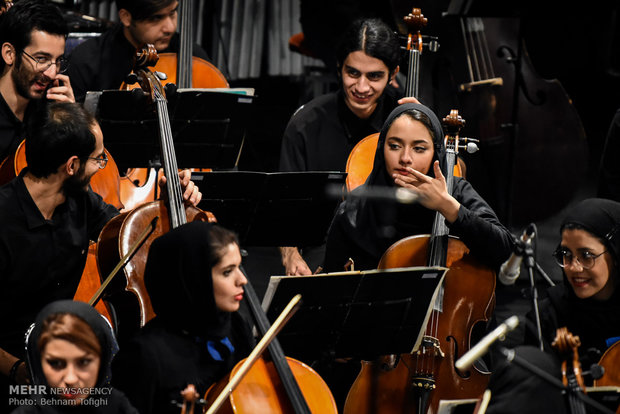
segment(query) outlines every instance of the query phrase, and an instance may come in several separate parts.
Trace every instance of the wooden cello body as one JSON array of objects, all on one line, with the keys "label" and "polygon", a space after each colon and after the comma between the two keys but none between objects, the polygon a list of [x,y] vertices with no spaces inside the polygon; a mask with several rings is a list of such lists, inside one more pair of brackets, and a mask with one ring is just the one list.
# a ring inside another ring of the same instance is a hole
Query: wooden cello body
[{"label": "wooden cello body", "polygon": [[[464,373],[455,367],[456,360],[469,350],[472,331],[476,324],[489,320],[495,304],[495,275],[492,270],[483,266],[473,257],[465,244],[457,239],[449,236],[443,217],[437,212],[431,236],[410,236],[395,243],[385,252],[379,263],[378,268],[388,268],[418,266],[444,266],[449,268],[420,346],[410,354],[383,357],[379,362],[363,362],[361,370],[347,397],[344,413],[436,413],[440,400],[445,399],[479,398],[485,390],[490,373],[484,372],[475,367]],[[447,136],[447,167],[449,172],[454,168],[458,146],[458,129]],[[462,123],[453,110],[449,121],[460,127]],[[452,190],[453,176],[449,174],[446,178],[449,194]],[[455,128],[450,123],[447,128]]]},{"label": "wooden cello body", "polygon": [[[461,372],[454,367],[455,361],[470,348],[471,331],[476,324],[488,321],[492,314],[495,302],[495,272],[481,265],[471,254],[463,242],[451,237],[448,241],[446,264],[450,269],[444,278],[443,312],[433,315],[438,322],[436,338],[442,353],[426,350],[427,355],[402,354],[395,368],[387,368],[390,362],[386,360],[384,366],[377,368],[372,362],[362,361],[362,369],[348,395],[344,413],[421,413],[417,408],[419,393],[415,391],[420,383],[423,391],[430,391],[429,408],[428,413],[436,413],[440,399],[479,398],[488,384],[489,374],[473,366],[468,372]],[[418,235],[403,239],[393,245],[385,252],[378,267],[382,269],[425,265],[427,261],[431,235]],[[375,411],[367,405],[372,395]],[[436,389],[424,389],[426,384]]]},{"label": "wooden cello body", "polygon": [[[269,345],[269,360],[263,354],[253,365],[250,370],[243,378],[240,383],[228,397],[220,412],[251,413],[257,412],[264,413],[292,413],[299,414],[320,413],[337,413],[336,403],[326,383],[314,370],[305,364],[295,359],[286,357],[277,339],[275,337]],[[249,280],[244,289],[248,305],[260,333],[265,336],[272,327]],[[204,398],[210,406],[227,385],[230,378],[234,378],[244,364],[245,359],[237,364],[230,373],[209,388],[206,393]]]},{"label": "wooden cello body", "polygon": [[594,380],[594,386],[613,386],[620,387],[620,342],[617,342],[607,349],[599,361],[599,365],[603,367],[605,371],[603,376],[600,379]]},{"label": "wooden cello body", "polygon": [[[268,414],[285,413],[296,413],[286,396],[284,386],[273,362],[260,358],[235,389],[229,397],[227,403],[217,412],[224,413],[264,413]],[[301,390],[311,413],[337,413],[335,402],[327,385],[319,375],[311,368],[305,364],[293,358],[286,357],[286,361]],[[209,405],[227,384],[230,378],[234,376],[245,360],[241,360],[233,369],[230,374],[210,387],[205,396]]]}]

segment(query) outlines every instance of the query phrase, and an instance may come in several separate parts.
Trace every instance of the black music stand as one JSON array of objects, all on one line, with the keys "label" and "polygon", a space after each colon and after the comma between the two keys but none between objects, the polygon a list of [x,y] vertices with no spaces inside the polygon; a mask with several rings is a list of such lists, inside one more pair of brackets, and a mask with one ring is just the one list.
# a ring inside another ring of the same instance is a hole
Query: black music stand
[{"label": "black music stand", "polygon": [[410,353],[420,345],[425,327],[431,313],[433,303],[447,269],[442,267],[413,267],[407,268],[321,274],[310,276],[272,276],[269,287],[263,300],[263,306],[270,320],[274,320],[291,298],[298,293],[302,295],[302,306],[278,335],[279,341],[288,354],[300,357],[304,360],[316,360],[326,355],[331,355],[336,358],[353,357],[368,359],[381,355]]},{"label": "black music stand", "polygon": [[[310,245],[319,245],[323,243],[339,201],[328,196],[326,189],[334,185],[344,186],[346,173],[338,172],[284,172],[274,173],[231,171],[218,171],[214,172],[192,172],[192,179],[199,187],[203,195],[199,208],[212,212],[222,225],[237,232],[242,246],[297,246],[303,243]],[[290,231],[294,225],[296,231]]]},{"label": "black music stand", "polygon": [[[175,91],[168,88],[168,109],[178,168],[196,168],[229,169],[235,166],[239,157],[248,120],[253,107],[255,96],[207,89],[179,89]],[[97,116],[104,135],[105,145],[113,156],[120,170],[133,167],[158,167],[160,156],[159,134],[157,116],[146,95],[138,89],[133,91],[107,90],[88,94],[84,105]]]}]

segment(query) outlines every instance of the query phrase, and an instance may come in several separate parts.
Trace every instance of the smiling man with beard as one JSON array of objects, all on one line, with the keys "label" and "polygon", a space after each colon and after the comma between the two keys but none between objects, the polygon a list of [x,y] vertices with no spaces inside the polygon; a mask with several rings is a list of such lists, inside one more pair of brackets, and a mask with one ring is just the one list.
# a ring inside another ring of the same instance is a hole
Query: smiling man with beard
[{"label": "smiling man with beard", "polygon": [[44,0],[23,0],[18,2],[0,17],[0,43],[1,47],[0,72],[0,162],[13,153],[24,138],[24,124],[35,102],[46,100],[65,102],[74,102],[74,96],[68,76],[63,74],[67,68],[67,61],[64,57],[65,40],[68,30],[61,12],[56,6]]},{"label": "smiling man with beard", "polygon": [[[24,357],[24,334],[39,310],[54,300],[72,299],[79,283],[88,253],[89,241],[96,240],[105,224],[119,213],[116,208],[105,203],[102,198],[88,187],[91,177],[107,164],[101,129],[93,116],[77,103],[54,103],[37,106],[29,118],[27,125],[26,168],[14,180],[0,188],[0,398],[8,389],[8,383],[24,384],[26,380],[26,368],[20,360]],[[189,173],[180,174],[184,200],[194,205],[200,202],[201,195],[197,188],[189,179]],[[0,399],[0,407],[7,399]]]}]

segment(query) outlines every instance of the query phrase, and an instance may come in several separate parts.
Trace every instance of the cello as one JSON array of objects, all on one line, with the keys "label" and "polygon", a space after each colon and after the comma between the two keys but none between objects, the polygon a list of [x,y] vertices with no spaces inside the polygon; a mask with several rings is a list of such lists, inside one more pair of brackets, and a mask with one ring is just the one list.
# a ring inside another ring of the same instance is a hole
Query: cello
[{"label": "cello", "polygon": [[[154,71],[166,74],[167,78],[160,81],[162,85],[174,83],[180,88],[229,88],[228,82],[220,70],[209,62],[192,54],[193,44],[193,0],[185,0],[179,3],[179,10],[180,44],[178,53],[162,53],[153,68]],[[156,185],[158,175],[153,168],[131,168],[121,180],[121,195],[123,202],[132,208],[144,202],[155,199]],[[131,89],[131,85],[123,84],[120,89]]]},{"label": "cello", "polygon": [[[444,282],[436,300],[420,346],[410,354],[383,357],[381,363],[362,361],[362,368],[348,394],[344,409],[344,413],[371,413],[380,407],[382,413],[436,413],[440,399],[478,398],[485,391],[489,375],[476,367],[464,372],[455,367],[456,360],[470,348],[471,333],[475,324],[489,320],[494,306],[495,292],[495,273],[489,268],[483,266],[472,256],[466,245],[450,235],[443,216],[437,212],[434,219],[432,235],[410,236],[395,243],[386,250],[377,267],[381,269],[421,265],[449,267]],[[459,147],[458,134],[464,122],[454,109],[444,121],[446,128],[446,171],[453,172]],[[450,173],[445,175],[448,192],[452,193],[454,178]]]},{"label": "cello", "polygon": [[153,222],[156,216],[160,218],[150,235],[123,269],[125,276],[125,282],[122,289],[124,293],[113,295],[110,299],[124,314],[119,331],[121,335],[127,334],[148,322],[155,315],[143,281],[144,270],[149,248],[153,240],[171,228],[175,228],[189,221],[200,220],[214,222],[215,218],[212,214],[191,206],[185,206],[179,179],[171,179],[178,176],[178,172],[167,108],[167,103],[162,86],[158,78],[147,68],[154,65],[158,58],[155,48],[149,44],[145,48],[137,51],[135,73],[142,89],[155,106],[159,123],[159,134],[162,158],[166,183],[168,202],[159,200],[140,205],[130,212],[126,212],[114,218],[106,224],[99,236],[98,265],[102,274],[109,274],[114,265],[129,252],[140,232]]},{"label": "cello", "polygon": [[569,389],[568,398],[570,410],[571,414],[586,414],[585,402],[579,397],[579,394],[585,394],[586,387],[583,379],[581,366],[579,361],[578,348],[581,344],[579,337],[571,334],[566,327],[557,328],[556,336],[551,346],[564,358],[561,365],[562,379],[563,384]]},{"label": "cello", "polygon": [[[274,338],[268,347],[270,356],[268,361],[264,356],[257,360],[234,392],[229,396],[223,412],[248,413],[256,412],[267,413],[337,413],[336,403],[326,383],[313,369],[298,360],[285,356],[279,342]],[[271,326],[255,292],[249,281],[244,288],[246,297],[252,314],[261,333],[266,336]],[[215,398],[224,388],[227,384],[228,377],[233,377],[241,370],[244,361],[240,361],[233,369],[230,374],[210,387],[203,398],[209,402],[214,402]]]}]

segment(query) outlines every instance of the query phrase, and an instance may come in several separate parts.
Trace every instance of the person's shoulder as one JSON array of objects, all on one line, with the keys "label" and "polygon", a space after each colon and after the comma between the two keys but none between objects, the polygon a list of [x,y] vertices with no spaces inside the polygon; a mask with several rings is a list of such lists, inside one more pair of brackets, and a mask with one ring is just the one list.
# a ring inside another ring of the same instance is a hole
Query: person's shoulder
[{"label": "person's shoulder", "polygon": [[98,56],[105,45],[113,43],[119,34],[120,32],[120,25],[115,25],[110,28],[98,36],[93,37],[82,42],[74,47],[69,54],[69,59],[73,61],[80,58],[95,56]]},{"label": "person's shoulder", "polygon": [[10,181],[0,186],[0,209],[4,208],[8,205],[14,206],[21,194],[20,189],[20,180],[23,186],[23,181],[20,177],[16,177]]},{"label": "person's shoulder", "polygon": [[133,406],[127,396],[121,391],[115,388],[111,388],[111,393],[108,402],[107,406],[108,410],[107,412],[121,414],[138,414],[138,410]]},{"label": "person's shoulder", "polygon": [[292,123],[320,121],[327,116],[333,116],[337,111],[337,96],[334,92],[329,94],[321,95],[302,105],[294,112],[291,118]]},{"label": "person's shoulder", "polygon": [[331,110],[336,108],[337,104],[337,94],[334,92],[326,94],[314,98],[308,102],[302,105],[297,109],[296,114],[301,112],[305,112],[327,110]]}]

